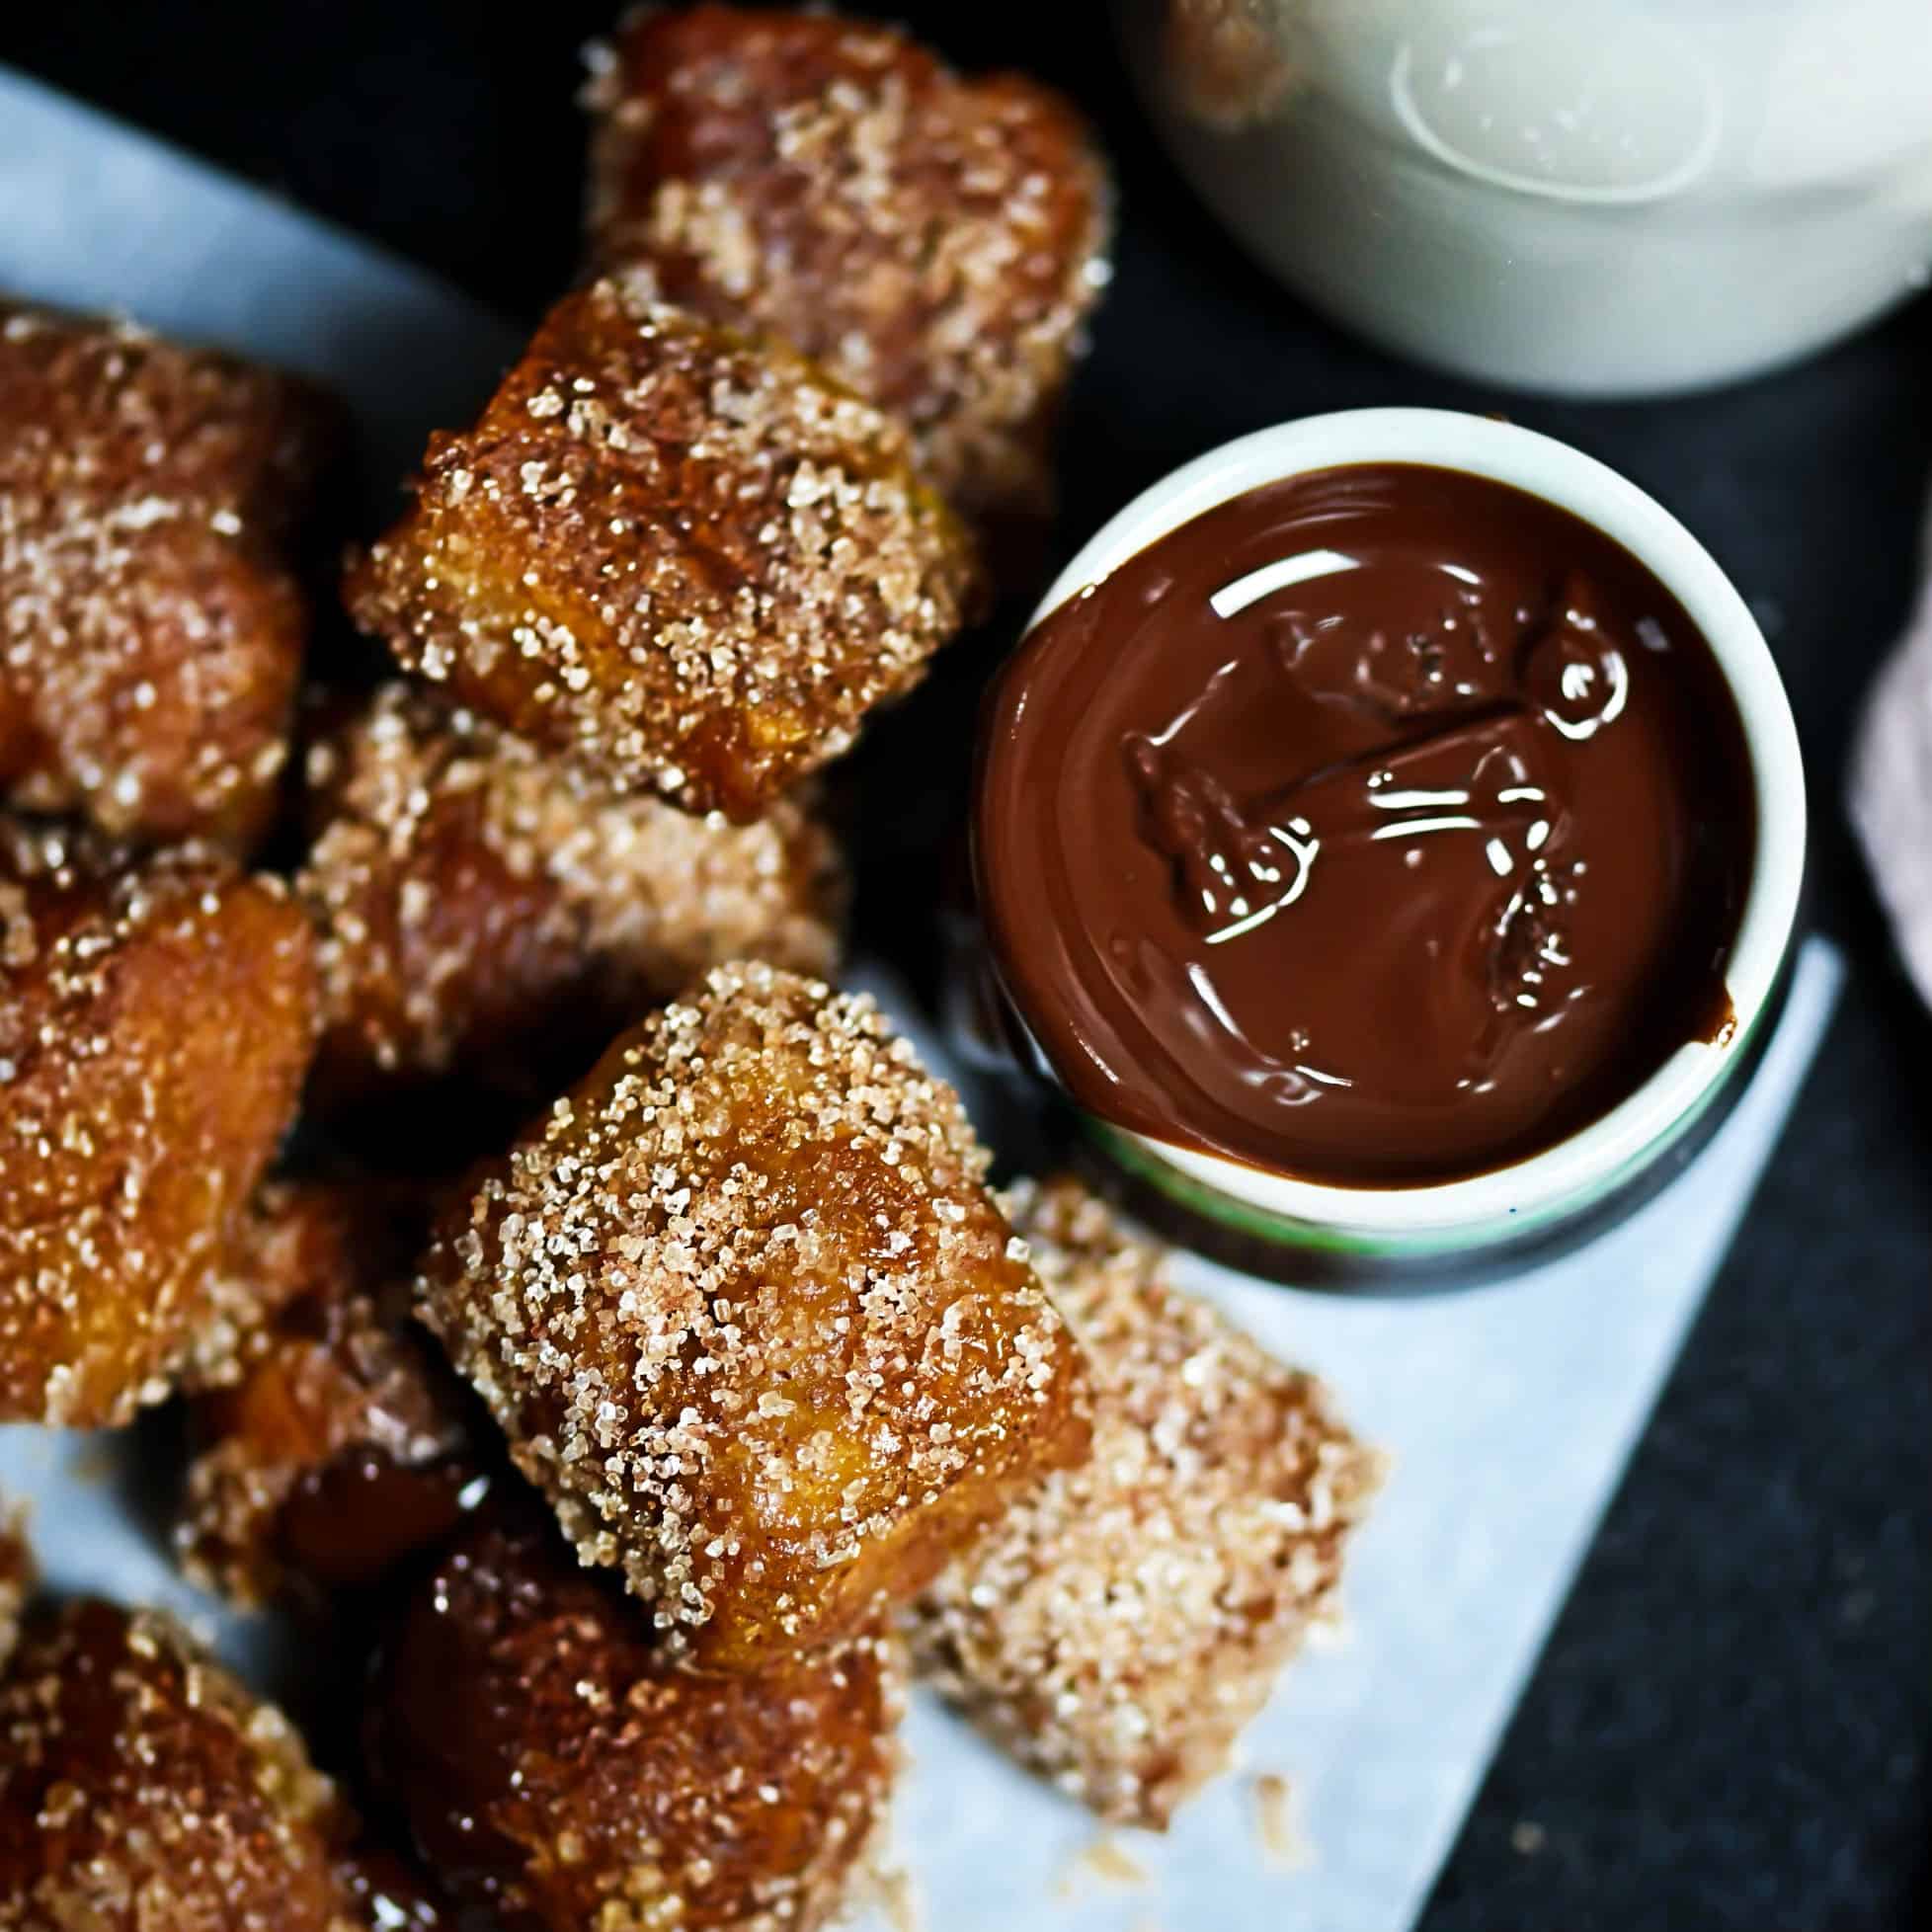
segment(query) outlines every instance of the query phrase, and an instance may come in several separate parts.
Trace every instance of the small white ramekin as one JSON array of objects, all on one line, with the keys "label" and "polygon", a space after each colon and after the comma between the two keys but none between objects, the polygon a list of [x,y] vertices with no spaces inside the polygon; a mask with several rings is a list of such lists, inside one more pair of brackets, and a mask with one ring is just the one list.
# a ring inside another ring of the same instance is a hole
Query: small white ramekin
[{"label": "small white ramekin", "polygon": [[1726,978],[1735,1021],[1719,1041],[1687,1043],[1622,1103],[1553,1147],[1506,1167],[1451,1182],[1343,1188],[1265,1172],[1241,1163],[1094,1122],[1098,1137],[1116,1161],[1182,1209],[1277,1248],[1391,1260],[1440,1260],[1500,1245],[1512,1247],[1591,1211],[1637,1182],[1700,1118],[1745,1059],[1779,985],[1801,906],[1808,810],[1799,743],[1787,695],[1763,635],[1742,599],[1702,545],[1659,504],[1607,466],[1553,439],[1492,419],[1446,411],[1388,408],[1307,418],[1254,433],[1208,452],[1155,484],[1113,517],[1068,563],[1033,615],[1033,625],[1167,532],[1234,497],[1294,475],[1339,465],[1392,462],[1430,465],[1500,481],[1566,509],[1621,543],[1670,590],[1702,632],[1728,680],[1743,724],[1756,797],[1756,842],[1750,878]]}]

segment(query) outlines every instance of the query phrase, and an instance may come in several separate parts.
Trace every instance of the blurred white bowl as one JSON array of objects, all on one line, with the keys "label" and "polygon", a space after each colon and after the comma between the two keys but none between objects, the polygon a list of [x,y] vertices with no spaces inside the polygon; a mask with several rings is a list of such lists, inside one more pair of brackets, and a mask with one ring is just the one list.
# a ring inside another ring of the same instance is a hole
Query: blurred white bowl
[{"label": "blurred white bowl", "polygon": [[1922,286],[1932,255],[1932,0],[1113,0],[1130,62],[1169,151],[1208,203],[1253,254],[1309,301],[1389,348],[1468,375],[1520,388],[1583,395],[1657,393],[1711,384],[1791,360],[1841,335]]}]

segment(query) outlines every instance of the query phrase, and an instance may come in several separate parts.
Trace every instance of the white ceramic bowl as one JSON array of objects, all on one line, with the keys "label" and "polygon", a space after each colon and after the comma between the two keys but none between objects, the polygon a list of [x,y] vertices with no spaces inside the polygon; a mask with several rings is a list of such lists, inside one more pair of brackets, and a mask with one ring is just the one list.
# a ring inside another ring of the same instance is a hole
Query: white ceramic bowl
[{"label": "white ceramic bowl", "polygon": [[1145,491],[1108,522],[1066,566],[1035,612],[1034,623],[1172,529],[1238,495],[1299,473],[1356,463],[1413,463],[1443,467],[1502,482],[1567,509],[1624,545],[1674,594],[1707,640],[1732,690],[1745,734],[1756,794],[1757,828],[1752,872],[1726,977],[1736,1023],[1718,1042],[1685,1044],[1627,1100],[1554,1147],[1504,1167],[1461,1180],[1427,1185],[1345,1188],[1266,1173],[1236,1162],[1109,1128],[1102,1132],[1131,1167],[1183,1203],[1267,1240],[1389,1256],[1445,1254],[1509,1241],[1587,1210],[1662,1155],[1704,1110],[1741,1061],[1774,993],[1794,934],[1805,865],[1807,806],[1799,744],[1787,695],[1763,636],[1744,602],[1706,550],[1672,515],[1617,472],[1560,442],[1489,418],[1435,410],[1378,409],[1309,418],[1260,431],[1206,453]]},{"label": "white ceramic bowl", "polygon": [[1312,303],[1396,351],[1507,386],[1581,394],[1660,393],[1734,377],[1814,349],[1907,296],[1932,261],[1932,8],[1923,0],[1112,0],[1131,63],[1163,140],[1204,201],[1254,256]]}]

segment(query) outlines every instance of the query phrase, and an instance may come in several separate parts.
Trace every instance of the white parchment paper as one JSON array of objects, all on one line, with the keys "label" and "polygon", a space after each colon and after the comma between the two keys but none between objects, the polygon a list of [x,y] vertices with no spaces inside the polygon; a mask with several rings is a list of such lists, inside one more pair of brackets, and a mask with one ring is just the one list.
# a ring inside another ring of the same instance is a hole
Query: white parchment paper
[{"label": "white parchment paper", "polygon": [[[1086,1857],[1099,1835],[1087,1817],[1024,1779],[928,1700],[915,1707],[909,1733],[915,1764],[899,1809],[899,1849],[934,1932],[1403,1932],[1418,1911],[1575,1569],[1766,1160],[1829,1015],[1840,974],[1835,956],[1813,941],[1750,1092],[1692,1168],[1642,1213],[1582,1253],[1502,1287],[1418,1301],[1373,1302],[1292,1293],[1190,1260],[1183,1274],[1278,1349],[1333,1383],[1354,1425],[1394,1454],[1391,1484],[1350,1561],[1345,1637],[1302,1658],[1247,1740],[1245,1769],[1184,1811],[1166,1840],[1114,1838],[1124,1857]],[[392,474],[409,467],[429,427],[460,421],[516,348],[504,325],[410,267],[94,114],[0,71],[0,288],[80,307],[124,309],[163,329],[228,344],[324,376],[350,398]],[[53,1584],[172,1603],[244,1668],[274,1686],[301,1667],[266,1623],[224,1616],[178,1581],[130,1500],[140,1445],[0,1428],[0,1487],[34,1502],[37,1550]],[[1265,1849],[1253,1779],[1284,1777],[1312,1864]]]},{"label": "white parchment paper", "polygon": [[0,69],[0,290],[81,310],[126,313],[164,333],[238,350],[324,380],[353,404],[380,486],[390,490],[421,456],[426,429],[467,421],[521,347],[521,333],[434,279],[383,251],[60,95]]}]

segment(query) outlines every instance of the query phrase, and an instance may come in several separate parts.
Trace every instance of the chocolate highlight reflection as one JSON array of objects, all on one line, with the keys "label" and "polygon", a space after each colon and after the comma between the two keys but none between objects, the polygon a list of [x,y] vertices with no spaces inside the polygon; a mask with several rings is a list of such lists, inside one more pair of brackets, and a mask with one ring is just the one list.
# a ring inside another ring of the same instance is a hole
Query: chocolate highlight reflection
[{"label": "chocolate highlight reflection", "polygon": [[1708,643],[1664,584],[1617,542],[1561,508],[1489,479],[1422,465],[1367,464],[1317,471],[1248,492],[1169,532],[1036,625],[989,699],[974,818],[977,890],[997,969],[1033,1037],[1079,1105],[1116,1126],[1291,1176],[1355,1187],[1425,1184],[1486,1172],[1545,1149],[1616,1106],[1686,1041],[1719,1038],[1731,1021],[1725,979],[1757,839],[1750,760],[1735,702]]}]

